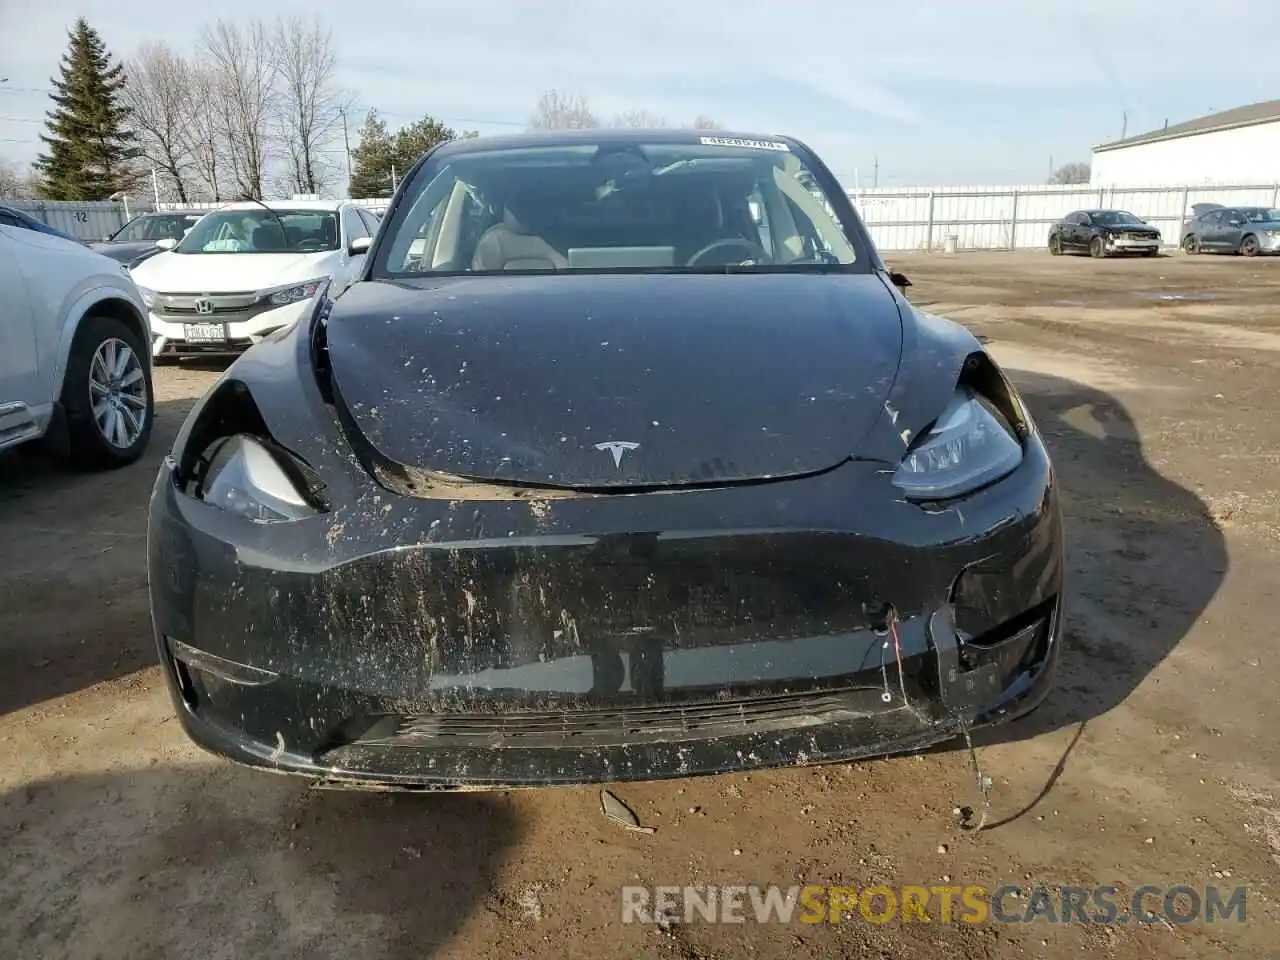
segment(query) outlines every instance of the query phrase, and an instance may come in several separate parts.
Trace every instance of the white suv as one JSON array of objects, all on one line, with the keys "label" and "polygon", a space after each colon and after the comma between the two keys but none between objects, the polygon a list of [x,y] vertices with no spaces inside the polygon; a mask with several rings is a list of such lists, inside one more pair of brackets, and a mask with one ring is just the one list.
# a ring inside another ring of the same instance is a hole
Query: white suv
[{"label": "white suv", "polygon": [[355,280],[378,222],[372,214],[351,202],[294,199],[290,201],[237,201],[205,214],[181,241],[160,241],[166,250],[133,267],[132,274],[149,309],[153,355],[158,358],[178,354],[239,352],[306,313],[319,286],[330,280],[339,289]]},{"label": "white suv", "polygon": [[87,468],[119,467],[137,460],[147,447],[155,414],[146,310],[140,294],[122,265],[74,240],[34,230],[16,218],[0,214],[0,450],[38,439],[68,455],[76,465]]}]

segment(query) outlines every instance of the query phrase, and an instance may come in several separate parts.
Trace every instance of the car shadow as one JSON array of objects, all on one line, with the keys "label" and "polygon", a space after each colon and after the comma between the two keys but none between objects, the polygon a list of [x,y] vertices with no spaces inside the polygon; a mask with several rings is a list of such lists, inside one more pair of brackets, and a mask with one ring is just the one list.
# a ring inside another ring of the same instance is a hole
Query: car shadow
[{"label": "car shadow", "polygon": [[391,794],[317,791],[292,778],[274,777],[228,764],[198,765],[57,778],[27,785],[0,797],[0,868],[6,878],[5,923],[0,926],[0,955],[13,956],[169,957],[187,955],[199,944],[215,944],[217,956],[256,957],[310,956],[424,958],[434,956],[484,905],[499,913],[520,912],[518,897],[497,890],[499,869],[521,835],[514,808],[502,794]]},{"label": "car shadow", "polygon": [[1011,369],[1010,373],[1045,438],[1058,478],[1064,517],[1067,566],[1062,658],[1055,686],[1037,711],[1010,724],[981,731],[974,739],[979,745],[1015,741],[1086,723],[1115,709],[1169,656],[1200,617],[1224,581],[1230,564],[1226,539],[1206,504],[1193,492],[1160,474],[1146,459],[1138,429],[1124,405],[1108,393],[1061,378]]},{"label": "car shadow", "polygon": [[75,471],[58,458],[20,449],[0,455],[0,598],[0,715],[156,664],[146,589],[146,509],[154,479],[194,399],[157,402],[153,433],[146,452],[137,463],[116,470],[88,473]]}]

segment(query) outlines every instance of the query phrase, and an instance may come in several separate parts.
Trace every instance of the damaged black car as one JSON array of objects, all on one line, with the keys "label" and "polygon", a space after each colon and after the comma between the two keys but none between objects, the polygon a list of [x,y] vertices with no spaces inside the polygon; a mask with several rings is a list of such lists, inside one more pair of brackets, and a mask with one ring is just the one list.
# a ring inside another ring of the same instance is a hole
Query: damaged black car
[{"label": "damaged black car", "polygon": [[404,177],[376,238],[353,241],[368,261],[355,284],[318,294],[312,314],[248,350],[192,409],[153,487],[149,532],[150,605],[163,673],[185,732],[204,748],[243,763],[343,786],[449,790],[665,778],[879,756],[923,747],[1031,711],[1050,689],[1062,636],[1063,538],[1055,473],[1034,422],[1004,373],[967,329],[912,307],[831,172],[805,145],[790,138],[719,133],[594,130],[461,140],[435,147]]}]

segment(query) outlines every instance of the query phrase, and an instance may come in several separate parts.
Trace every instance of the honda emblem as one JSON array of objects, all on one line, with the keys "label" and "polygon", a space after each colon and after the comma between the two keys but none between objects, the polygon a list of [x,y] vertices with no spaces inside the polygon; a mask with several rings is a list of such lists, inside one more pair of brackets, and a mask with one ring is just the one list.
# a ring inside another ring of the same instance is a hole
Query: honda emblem
[{"label": "honda emblem", "polygon": [[195,313],[202,315],[207,315],[213,312],[214,306],[211,300],[207,299],[198,299],[194,301]]}]

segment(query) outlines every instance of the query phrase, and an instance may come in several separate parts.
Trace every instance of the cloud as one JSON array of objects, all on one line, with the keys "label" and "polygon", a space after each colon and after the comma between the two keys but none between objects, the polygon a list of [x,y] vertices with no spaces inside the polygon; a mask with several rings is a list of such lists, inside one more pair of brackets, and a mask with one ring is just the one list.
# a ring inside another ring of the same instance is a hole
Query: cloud
[{"label": "cloud", "polygon": [[[540,91],[552,87],[586,95],[603,117],[643,108],[683,123],[703,112],[740,128],[793,133],[811,142],[837,144],[832,167],[867,166],[873,156],[920,156],[921,135],[931,135],[936,147],[911,165],[944,177],[950,154],[997,169],[1021,165],[1039,174],[1047,154],[1080,156],[1128,110],[1132,133],[1145,117],[1182,119],[1271,96],[1280,83],[1280,64],[1256,58],[1245,75],[1197,75],[1190,66],[1203,56],[1206,38],[1274,35],[1280,24],[1280,4],[1266,0],[1101,0],[1054,4],[1039,0],[920,1],[907,5],[855,0],[818,9],[754,0],[650,0],[644,5],[588,0],[557,6],[537,0],[503,0],[443,7],[423,0],[320,6],[309,0],[222,0],[214,7],[150,0],[0,0],[0,69],[11,87],[46,85],[65,47],[67,26],[82,11],[117,55],[126,56],[143,41],[161,36],[180,48],[193,46],[200,25],[217,15],[231,20],[322,11],[338,38],[343,83],[358,93],[361,107],[378,107],[396,124],[430,113],[457,127],[493,132],[518,128],[528,118]],[[4,141],[35,140],[40,125],[0,120],[0,154],[28,161],[40,147]],[[46,106],[41,95],[0,94],[0,115],[40,119]]]}]

